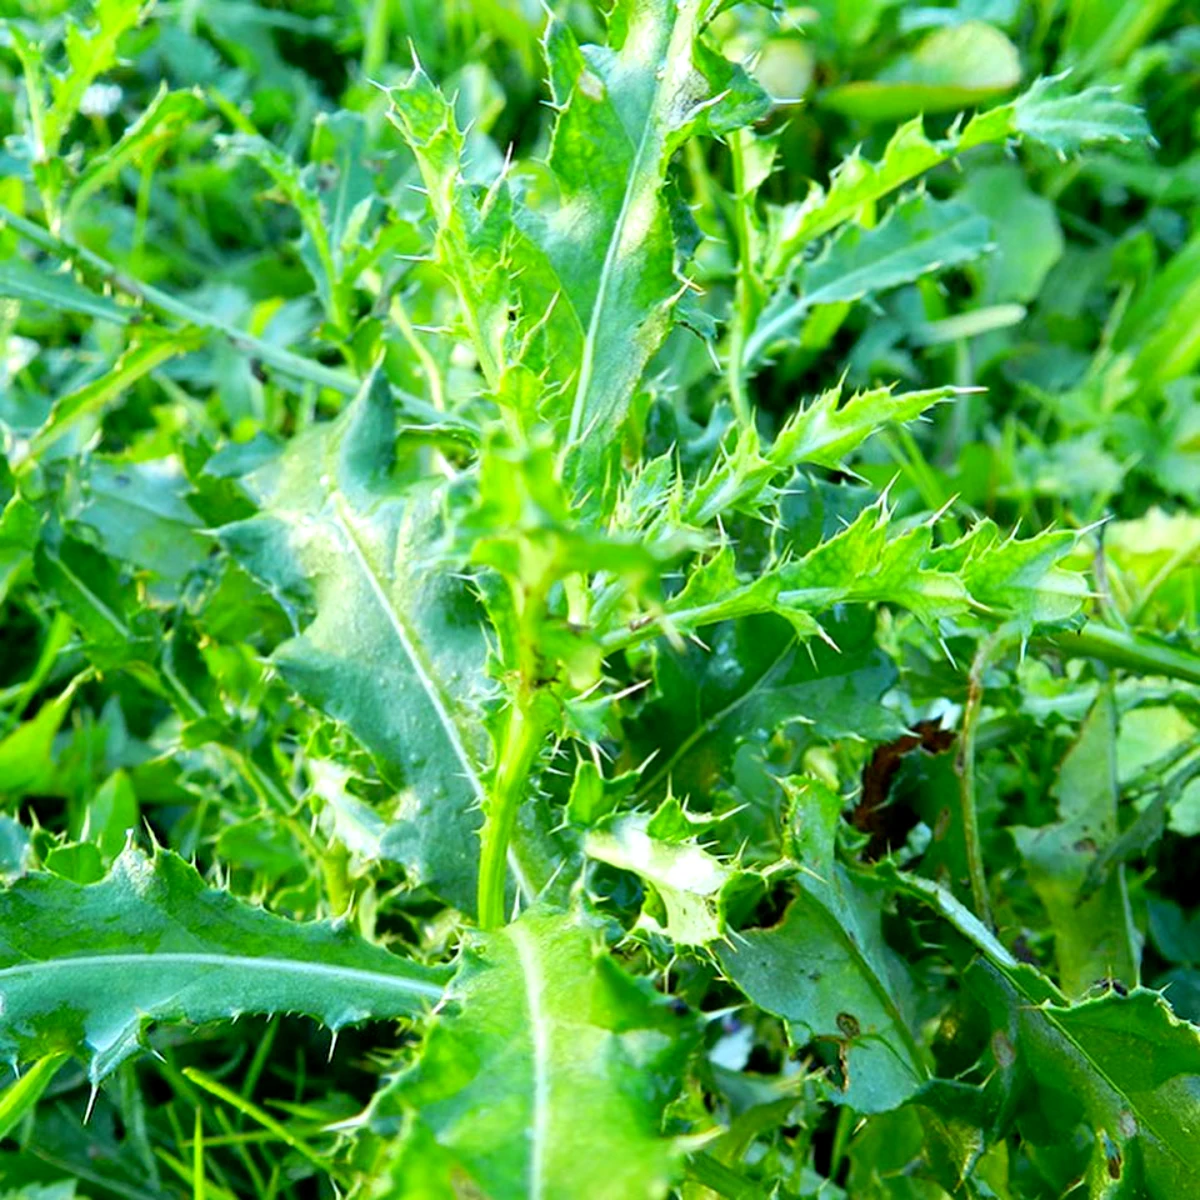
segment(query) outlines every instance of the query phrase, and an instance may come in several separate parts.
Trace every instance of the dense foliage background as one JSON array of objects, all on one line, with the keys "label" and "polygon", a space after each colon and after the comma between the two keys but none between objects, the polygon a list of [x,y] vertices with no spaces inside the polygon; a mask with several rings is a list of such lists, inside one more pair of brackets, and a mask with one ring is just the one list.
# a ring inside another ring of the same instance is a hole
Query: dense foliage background
[{"label": "dense foliage background", "polygon": [[823,0],[798,6],[501,0],[0,1],[0,1060],[0,1197],[842,1197],[1189,1197],[1200,1193],[1200,644],[1200,152],[1200,23],[1181,0]]}]

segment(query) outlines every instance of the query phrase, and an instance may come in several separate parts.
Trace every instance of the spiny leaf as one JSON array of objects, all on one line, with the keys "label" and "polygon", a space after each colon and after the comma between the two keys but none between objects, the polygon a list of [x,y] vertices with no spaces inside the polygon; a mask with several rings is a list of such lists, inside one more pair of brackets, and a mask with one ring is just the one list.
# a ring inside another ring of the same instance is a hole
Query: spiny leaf
[{"label": "spiny leaf", "polygon": [[499,382],[506,359],[505,345],[511,295],[506,262],[511,234],[510,196],[502,178],[485,191],[468,185],[462,177],[464,142],[451,106],[418,64],[404,83],[388,92],[392,107],[389,114],[416,157],[436,225],[435,248],[440,263],[456,295],[485,379],[494,387]]},{"label": "spiny leaf", "polygon": [[567,25],[551,17],[544,38],[552,100],[558,111],[547,165],[557,194],[553,202],[538,202],[529,191],[516,214],[517,223],[558,280],[565,316],[575,327],[573,360],[560,378],[569,385],[566,435],[572,481],[589,488],[621,425],[633,390],[648,359],[665,336],[669,308],[680,287],[676,272],[677,248],[664,189],[669,156],[696,131],[723,133],[762,114],[768,103],[765,94],[698,40],[705,13],[701,0],[652,0],[618,5],[610,19],[611,49],[581,49]]},{"label": "spiny leaf", "polygon": [[1104,142],[1126,143],[1151,140],[1150,129],[1142,110],[1118,99],[1120,88],[1095,86],[1073,93],[1066,90],[1069,73],[1036,80],[1030,88],[1011,105],[1013,126],[1016,132],[1064,155],[1078,151],[1084,146]]},{"label": "spiny leaf", "polygon": [[1039,80],[1015,101],[972,116],[965,127],[935,141],[926,136],[921,116],[899,126],[878,162],[867,160],[856,152],[837,167],[826,190],[815,184],[803,201],[770,211],[770,250],[766,264],[767,278],[777,277],[803,246],[855,216],[859,211],[953,157],[977,146],[1000,143],[1021,134],[1064,152],[1092,143],[1148,137],[1149,129],[1138,108],[1115,100],[1109,88],[1090,88],[1071,96],[1065,92],[1061,76]]},{"label": "spiny leaf", "polygon": [[52,102],[47,112],[43,126],[42,156],[50,160],[57,155],[63,137],[80,108],[88,88],[98,76],[111,68],[116,63],[117,45],[122,35],[137,24],[149,7],[145,0],[96,0],[92,12],[93,21],[86,26],[71,18],[67,23],[64,38],[68,69],[51,78]]},{"label": "spiny leaf", "polygon": [[603,950],[595,930],[579,918],[534,910],[499,932],[470,941],[448,995],[449,1005],[431,1021],[420,1060],[377,1097],[369,1116],[374,1129],[389,1136],[400,1133],[389,1169],[378,1180],[375,1195],[392,1197],[452,1196],[465,1185],[489,1195],[561,1200],[583,1194],[602,1200],[651,1200],[665,1195],[678,1167],[679,1150],[662,1133],[663,1109],[676,1087],[677,1074],[693,1043],[696,1028],[642,982],[625,974]]},{"label": "spiny leaf", "polygon": [[1090,1156],[1091,1177],[1106,1184],[1130,1174],[1130,1185],[1159,1200],[1185,1193],[1200,1182],[1200,1154],[1191,1134],[1200,1116],[1196,1090],[1200,1082],[1200,1028],[1177,1018],[1159,995],[1142,987],[1123,995],[1114,990],[1072,1006],[1036,968],[1017,962],[979,921],[938,884],[912,875],[891,873],[892,884],[932,905],[982,953],[969,979],[986,1003],[995,1028],[1005,1035],[1002,1044],[1008,1063],[1015,1093],[1006,1107],[1009,1114],[1017,1115],[1022,1096],[1043,1092],[1038,1110],[1047,1124],[1024,1127],[1037,1141],[1064,1145],[1082,1129],[1090,1136],[1077,1143],[1076,1155]]},{"label": "spiny leaf", "polygon": [[1139,988],[1123,996],[1114,991],[1069,1007],[1037,998],[1032,968],[1022,966],[1003,972],[988,964],[977,968],[996,1021],[1007,1031],[1018,1054],[1019,1087],[1031,1101],[1040,1093],[1039,1109],[1047,1123],[1027,1135],[1038,1142],[1064,1145],[1081,1131],[1082,1162],[1095,1186],[1120,1180],[1132,1190],[1162,1200],[1187,1193],[1200,1184],[1200,1156],[1193,1133],[1200,1113],[1195,1091],[1200,1083],[1200,1029],[1176,1017],[1158,993]]},{"label": "spiny leaf", "polygon": [[[618,819],[608,828],[588,833],[584,851],[591,857],[615,867],[634,872],[655,889],[665,911],[666,922],[664,931],[677,946],[694,946],[709,944],[724,935],[724,921],[718,897],[735,872],[695,843],[672,843],[653,836],[650,831],[651,817],[646,814],[635,814]],[[656,929],[659,924],[645,912],[642,919]]]},{"label": "spiny leaf", "polygon": [[[796,468],[808,464],[837,468],[844,467],[844,459],[888,423],[912,420],[934,405],[963,393],[967,389],[943,388],[893,395],[891,388],[878,388],[852,395],[842,403],[843,389],[839,383],[787,419],[769,448],[763,449],[756,425],[737,425],[710,468],[683,496],[683,481],[666,458],[655,463],[664,477],[652,482],[649,470],[634,479],[623,495],[624,502],[645,511],[650,526],[671,527],[678,522],[701,527],[732,511],[763,517],[780,498],[779,481],[790,476]],[[659,504],[648,501],[657,491]]]},{"label": "spiny leaf", "polygon": [[783,469],[809,463],[834,469],[841,467],[849,455],[874,433],[889,423],[912,421],[937,404],[966,393],[971,389],[945,387],[895,395],[892,388],[876,388],[842,399],[843,388],[840,384],[823,393],[788,419],[773,443],[769,457]]},{"label": "spiny leaf", "polygon": [[383,850],[405,864],[413,876],[469,912],[473,904],[482,771],[487,749],[480,721],[482,704],[490,690],[483,672],[486,652],[478,606],[467,585],[438,563],[438,494],[427,486],[396,486],[395,411],[386,381],[376,375],[336,421],[313,427],[293,440],[281,456],[250,474],[244,483],[262,511],[257,516],[221,528],[220,541],[290,612],[298,635],[277,648],[272,659],[287,682],[329,716],[343,722],[378,759],[387,779],[403,789]]},{"label": "spiny leaf", "polygon": [[365,1020],[419,1015],[440,999],[449,973],[408,962],[326,923],[297,924],[240,903],[226,892],[207,888],[196,871],[175,855],[162,850],[149,859],[133,848],[124,851],[105,880],[85,887],[51,875],[29,874],[0,893],[0,992],[4,999],[4,1021],[0,1028],[0,1055],[16,1063],[63,1052],[87,1054],[89,1078],[97,1082],[137,1050],[139,1035],[149,1021],[206,1022],[251,1013],[296,1012],[315,1018],[334,1029]]},{"label": "spiny leaf", "polygon": [[1077,536],[1067,531],[1045,530],[1025,540],[1014,535],[1003,540],[993,522],[984,520],[958,542],[938,549],[931,556],[931,567],[951,570],[951,562],[962,561],[962,576],[968,590],[976,602],[993,611],[1007,613],[1028,633],[1036,624],[1069,621],[1078,615],[1089,592],[1083,575],[1058,565],[1075,547]]},{"label": "spiny leaf", "polygon": [[1057,565],[1075,546],[1073,533],[1045,531],[1029,539],[1000,539],[993,523],[984,520],[957,542],[934,547],[932,523],[927,522],[894,535],[885,497],[860,512],[854,521],[798,559],[775,560],[750,580],[739,575],[733,553],[724,548],[695,568],[685,587],[660,608],[607,633],[600,642],[607,652],[640,641],[660,630],[692,631],[722,620],[772,612],[786,618],[803,637],[819,631],[813,618],[843,603],[892,603],[908,609],[928,625],[942,618],[975,619],[981,614],[1004,615],[1028,635],[1037,624],[1062,623],[1078,617],[1088,592],[1083,576]]},{"label": "spiny leaf", "polygon": [[907,607],[927,623],[941,616],[968,612],[972,598],[964,582],[951,572],[927,567],[933,532],[928,525],[916,527],[898,536],[889,536],[889,514],[884,501],[864,511],[854,523],[795,562],[781,567],[781,603],[817,612],[849,600],[891,601]]}]

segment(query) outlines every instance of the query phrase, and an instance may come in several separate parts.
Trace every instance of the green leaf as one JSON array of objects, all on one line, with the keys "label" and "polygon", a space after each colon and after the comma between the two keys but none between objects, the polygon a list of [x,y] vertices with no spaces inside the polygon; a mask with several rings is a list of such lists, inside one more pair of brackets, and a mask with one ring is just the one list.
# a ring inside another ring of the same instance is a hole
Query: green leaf
[{"label": "green leaf", "polygon": [[873,434],[888,424],[915,420],[930,408],[971,390],[946,387],[895,395],[892,388],[876,388],[853,394],[844,400],[841,384],[829,389],[790,417],[778,434],[770,452],[770,459],[782,468],[809,463],[834,469],[842,467],[848,456]]},{"label": "green leaf", "polygon": [[261,509],[257,516],[222,527],[219,540],[288,610],[298,634],[274,650],[273,661],[284,679],[308,701],[347,727],[377,758],[388,780],[400,789],[400,799],[382,851],[406,866],[415,882],[426,884],[467,912],[473,908],[483,768],[488,750],[480,716],[490,689],[484,674],[485,646],[478,605],[468,586],[438,562],[439,495],[427,485],[404,488],[395,451],[395,413],[386,381],[376,375],[337,420],[312,427],[293,440],[283,454],[247,476],[244,484]]},{"label": "green leaf", "polygon": [[996,28],[981,21],[970,21],[931,32],[910,52],[893,59],[872,81],[848,83],[824,92],[819,100],[824,107],[867,121],[902,119],[916,114],[952,111],[973,106],[1018,86],[1021,75],[1019,52],[1009,39]]},{"label": "green leaf", "polygon": [[233,154],[250,158],[266,172],[298,214],[303,231],[300,247],[300,255],[332,320],[340,324],[334,305],[334,290],[338,279],[313,172],[301,170],[291,158],[264,138],[237,133],[225,141],[224,146]]},{"label": "green leaf", "polygon": [[68,1056],[65,1052],[57,1052],[38,1059],[0,1093],[0,1140],[8,1138],[35,1106]]},{"label": "green leaf", "polygon": [[68,221],[96,191],[110,182],[126,167],[151,160],[176,139],[204,113],[206,106],[201,95],[195,91],[169,91],[164,83],[142,114],[126,128],[117,142],[90,159],[71,190],[67,211]]},{"label": "green leaf", "polygon": [[239,132],[222,143],[233,154],[249,158],[267,173],[299,218],[303,230],[298,250],[332,324],[345,334],[350,331],[352,298],[349,291],[355,280],[346,276],[349,262],[355,260],[374,189],[363,161],[366,151],[363,123],[355,114],[344,112],[320,117],[314,133],[314,158],[332,158],[337,179],[329,181],[316,161],[301,169],[292,158],[264,138]]},{"label": "green leaf", "polygon": [[41,519],[37,509],[19,494],[13,494],[0,512],[0,603],[27,571],[32,560],[32,552],[38,541]]},{"label": "green leaf", "polygon": [[153,618],[123,584],[111,561],[96,549],[75,539],[65,537],[55,546],[44,544],[37,549],[36,568],[39,581],[59,602],[83,634],[92,661],[102,669],[153,659],[159,643],[159,631]]},{"label": "green leaf", "polygon": [[98,539],[109,556],[147,572],[162,582],[165,591],[178,585],[207,558],[209,544],[200,519],[187,503],[190,488],[176,457],[138,461],[96,456],[84,460],[78,492],[72,499],[68,513],[72,521],[86,528]]},{"label": "green leaf", "polygon": [[576,349],[570,365],[566,436],[570,478],[584,489],[591,489],[622,425],[633,391],[646,364],[667,333],[670,307],[681,291],[676,269],[677,248],[665,188],[668,160],[685,139],[699,131],[721,135],[763,114],[769,105],[765,95],[698,39],[705,12],[700,0],[653,0],[649,3],[620,3],[610,19],[611,48],[581,50],[567,24],[552,16],[544,36],[552,101],[558,112],[547,165],[554,184],[550,202],[528,193],[515,216],[526,236],[550,265],[576,330]]},{"label": "green leaf", "polygon": [[1074,549],[1078,538],[1072,532],[1047,529],[1025,540],[1013,536],[1002,540],[993,522],[984,520],[958,542],[934,552],[930,566],[948,568],[951,562],[965,555],[961,573],[971,596],[988,610],[1009,613],[1023,631],[1028,632],[1038,623],[1060,623],[1077,617],[1090,591],[1082,574],[1057,565]]},{"label": "green leaf", "polygon": [[788,1020],[798,1044],[835,1050],[840,1080],[829,1088],[832,1099],[860,1112],[884,1112],[912,1097],[929,1076],[923,1053],[912,1031],[912,1015],[906,1010],[911,987],[903,961],[885,944],[880,926],[882,890],[866,878],[857,878],[833,859],[833,834],[842,800],[815,781],[804,781],[794,799],[803,870],[794,877],[799,891],[779,925],[769,929],[743,930],[717,955],[726,974],[757,1006]]},{"label": "green leaf", "polygon": [[53,775],[54,758],[51,752],[53,741],[71,705],[79,679],[76,679],[56,696],[42,705],[31,719],[20,724],[0,740],[0,803],[6,798],[20,798],[28,794],[40,791]]},{"label": "green leaf", "polygon": [[404,83],[388,92],[392,107],[389,116],[415,155],[436,225],[435,247],[437,258],[454,290],[484,377],[492,387],[498,385],[506,357],[505,344],[511,294],[506,262],[511,231],[510,196],[500,180],[485,191],[468,186],[463,177],[464,136],[459,129],[452,107],[418,63]]},{"label": "green leaf", "polygon": [[984,956],[968,973],[968,983],[981,995],[1002,1041],[1010,1069],[1015,1048],[1014,1093],[1006,1106],[1010,1121],[1022,1112],[1021,1101],[1040,1092],[1032,1120],[1023,1122],[1023,1135],[1042,1145],[1064,1147],[1077,1160],[1072,1173],[1084,1167],[1097,1189],[1127,1175],[1133,1192],[1162,1200],[1184,1194],[1200,1180],[1200,1155],[1191,1132],[1200,1116],[1200,1028],[1176,1017],[1158,994],[1141,987],[1124,995],[1111,988],[1099,997],[1070,1006],[1053,984],[1032,967],[1016,961],[981,923],[941,886],[910,874],[893,875],[895,885],[938,909]]},{"label": "green leaf", "polygon": [[43,127],[43,142],[38,156],[49,159],[56,157],[62,140],[81,107],[87,90],[97,77],[116,63],[118,42],[122,35],[137,24],[148,7],[144,0],[95,0],[92,10],[92,22],[85,26],[72,19],[67,22],[64,40],[67,59],[67,69],[51,78],[52,101],[47,111]]},{"label": "green leaf", "polygon": [[1062,53],[1064,61],[1084,76],[1111,66],[1119,66],[1145,42],[1173,5],[1170,0],[1146,0],[1136,5],[1128,5],[1119,0],[1073,0],[1068,7],[1068,20],[1063,39]]},{"label": "green leaf", "polygon": [[[656,754],[640,794],[649,795],[670,779],[677,795],[699,798],[716,794],[738,781],[760,804],[758,772],[797,770],[799,755],[816,740],[858,736],[885,741],[904,732],[904,725],[879,699],[893,683],[896,670],[885,654],[872,644],[873,621],[862,611],[826,622],[829,634],[839,650],[823,642],[799,644],[790,625],[777,617],[756,617],[714,626],[702,644],[689,643],[677,653],[662,645],[658,654],[655,697],[626,729],[633,763]],[[773,801],[779,793],[772,785],[766,789]]]},{"label": "green leaf", "polygon": [[537,1197],[548,1200],[584,1195],[601,1200],[649,1200],[664,1196],[679,1167],[679,1148],[663,1135],[663,1109],[676,1089],[678,1075],[695,1041],[695,1024],[676,1013],[643,981],[629,977],[604,950],[595,930],[579,918],[533,910],[503,930],[468,942],[448,996],[449,1003],[430,1023],[420,1060],[379,1095],[370,1114],[372,1128],[387,1138],[403,1130],[389,1174],[378,1181],[376,1195],[450,1198],[467,1187],[499,1200]]},{"label": "green leaf", "polygon": [[[1047,274],[1064,253],[1064,238],[1053,203],[1030,190],[1019,169],[1010,164],[973,168],[958,197],[984,216],[990,224],[996,249],[975,269],[983,280],[981,299],[991,304],[1007,301],[1029,302],[1040,292]],[[977,320],[982,316],[981,309],[971,315]]]},{"label": "green leaf", "polygon": [[955,572],[929,566],[933,530],[928,523],[896,536],[889,536],[890,515],[883,500],[867,509],[841,533],[818,545],[801,559],[780,568],[780,604],[817,612],[847,601],[888,601],[905,606],[928,624],[940,617],[969,612],[972,602],[971,592]]},{"label": "green leaf", "polygon": [[743,354],[746,365],[754,364],[779,340],[794,335],[801,319],[817,305],[853,301],[909,282],[929,273],[971,261],[991,247],[988,219],[958,201],[935,201],[920,192],[898,202],[876,228],[867,230],[853,224],[834,240],[818,260],[798,264],[792,271],[787,285],[770,299],[751,332]]},{"label": "green leaf", "polygon": [[1038,79],[1012,106],[1012,127],[1014,132],[1029,138],[1063,155],[1077,151],[1086,145],[1112,141],[1126,143],[1152,140],[1149,126],[1141,110],[1117,98],[1119,89],[1107,87],[1091,87],[1074,94],[1066,91],[1063,81],[1069,76],[1060,75]]},{"label": "green leaf", "polygon": [[1133,355],[1132,374],[1149,386],[1158,385],[1191,373],[1200,361],[1200,281],[1200,238],[1199,234],[1185,244],[1142,292],[1127,311],[1117,330],[1114,343],[1117,348]]},{"label": "green leaf", "polygon": [[1011,828],[1036,893],[1046,907],[1054,935],[1059,984],[1068,995],[1077,998],[1102,979],[1113,978],[1130,987],[1139,980],[1138,936],[1134,929],[1122,866],[1110,873],[1099,890],[1085,897],[1083,890],[1092,860],[1116,838],[1119,789],[1116,762],[1117,719],[1112,687],[1102,691],[1062,764],[1056,788],[1060,822],[1037,829]]},{"label": "green leaf", "polygon": [[170,332],[143,327],[138,330],[138,340],[129,345],[116,363],[98,379],[57,399],[45,423],[30,439],[29,456],[36,461],[66,438],[71,438],[72,445],[63,452],[69,453],[93,435],[106,409],[135,383],[171,359],[199,347],[204,336],[201,330]]},{"label": "green leaf", "polygon": [[335,1029],[366,1020],[418,1015],[440,999],[448,974],[403,960],[330,924],[290,922],[239,902],[225,892],[207,889],[196,871],[171,852],[159,851],[151,859],[129,848],[102,882],[83,886],[50,875],[30,874],[0,892],[0,989],[5,999],[5,1023],[0,1028],[0,1055],[17,1062],[77,1050],[87,1055],[89,1077],[97,1082],[136,1051],[140,1035],[148,1021],[201,1023],[251,1013],[294,1012],[310,1016]]},{"label": "green leaf", "polygon": [[[755,425],[738,426],[707,473],[692,485],[681,507],[666,491],[666,482],[682,485],[677,474],[663,483],[658,505],[651,506],[654,519],[668,523],[675,520],[701,527],[732,511],[758,516],[782,495],[777,482],[793,474],[796,468],[809,463],[836,468],[871,435],[889,423],[912,420],[936,404],[962,393],[968,389],[942,388],[893,396],[891,388],[878,388],[852,395],[842,403],[843,389],[839,383],[787,419],[769,449],[764,452]],[[628,502],[649,483],[650,472],[627,488],[623,498]]]},{"label": "green leaf", "polygon": [[918,117],[898,127],[877,163],[863,158],[857,150],[841,162],[832,175],[828,190],[815,183],[804,200],[769,210],[769,250],[765,265],[766,278],[776,278],[806,244],[836,227],[900,187],[959,154],[979,146],[1004,142],[1021,134],[1066,154],[1089,144],[1148,139],[1150,130],[1138,108],[1115,100],[1111,89],[1089,88],[1073,96],[1065,91],[1062,76],[1038,80],[1015,101],[973,116],[961,130],[953,130],[944,138],[933,141],[926,136],[922,119]]},{"label": "green leaf", "polygon": [[980,967],[999,1019],[1011,1030],[1018,1055],[1019,1085],[1037,1098],[1036,1119],[1021,1122],[1023,1135],[1045,1146],[1072,1147],[1076,1174],[1085,1172],[1095,1195],[1105,1195],[1118,1179],[1133,1193],[1163,1200],[1187,1194],[1200,1183],[1200,1152],[1192,1135],[1200,1110],[1195,1091],[1200,1083],[1200,1029],[1177,1018],[1158,994],[1142,988],[1123,996],[1114,991],[1069,1007],[1033,999],[1032,969],[1020,966],[1003,975],[991,967]]},{"label": "green leaf", "polygon": [[[589,857],[637,874],[652,887],[660,900],[666,917],[664,932],[679,946],[696,946],[709,944],[724,935],[724,917],[719,900],[720,892],[735,873],[697,844],[687,842],[676,844],[651,836],[651,818],[645,814],[634,814],[615,821],[610,828],[589,833],[584,848]],[[659,926],[650,913],[644,913],[642,919],[653,929]]]}]

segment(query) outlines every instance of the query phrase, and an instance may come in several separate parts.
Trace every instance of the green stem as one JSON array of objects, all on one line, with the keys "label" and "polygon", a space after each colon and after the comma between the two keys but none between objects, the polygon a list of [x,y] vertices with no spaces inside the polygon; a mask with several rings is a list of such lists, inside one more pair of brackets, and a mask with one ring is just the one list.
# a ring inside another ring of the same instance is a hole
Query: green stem
[{"label": "green stem", "polygon": [[754,200],[747,194],[745,180],[745,139],[752,136],[748,131],[738,131],[729,138],[734,188],[733,207],[737,271],[733,311],[730,326],[731,335],[727,369],[727,380],[733,407],[740,426],[749,425],[753,419],[745,387],[744,364],[746,338],[751,318],[753,254],[752,234],[749,217],[749,206]]},{"label": "green stem", "polygon": [[546,733],[543,723],[536,716],[527,696],[522,695],[510,709],[499,761],[482,831],[482,843],[478,891],[478,918],[481,929],[494,929],[506,923],[505,901],[507,854],[531,769]]},{"label": "green stem", "polygon": [[81,263],[115,289],[135,298],[156,311],[173,316],[189,325],[215,332],[225,337],[238,349],[255,357],[289,376],[351,396],[357,392],[360,382],[350,375],[330,368],[262,340],[245,331],[229,325],[161,290],[133,278],[100,256],[0,206],[0,226],[7,226],[36,246],[63,259]]},{"label": "green stem", "polygon": [[1009,626],[1002,626],[980,644],[969,673],[967,701],[964,710],[957,767],[960,781],[960,798],[964,843],[975,915],[990,929],[994,927],[984,868],[978,822],[975,785],[976,739],[984,692],[983,675],[992,660],[1015,638],[1015,633]]},{"label": "green stem", "polygon": [[1113,667],[1146,675],[1159,675],[1200,685],[1200,656],[1147,636],[1121,630],[1090,620],[1080,631],[1054,634],[1047,640],[1061,653],[1070,657],[1093,657]]}]

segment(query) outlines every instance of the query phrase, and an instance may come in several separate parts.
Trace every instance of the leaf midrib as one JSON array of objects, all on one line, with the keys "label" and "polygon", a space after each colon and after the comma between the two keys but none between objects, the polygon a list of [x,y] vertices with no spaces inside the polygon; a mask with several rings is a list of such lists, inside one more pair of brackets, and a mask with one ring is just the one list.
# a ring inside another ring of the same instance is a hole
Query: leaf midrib
[{"label": "leaf midrib", "polygon": [[[417,640],[401,612],[390,598],[380,574],[361,543],[343,493],[334,490],[331,495],[335,523],[344,536],[377,604],[385,616],[435,714],[477,802],[482,805],[487,798],[474,759],[467,751],[457,724],[437,683],[433,678],[417,649]],[[520,890],[532,899],[538,892],[522,862],[515,844],[509,846],[506,857]]]},{"label": "leaf midrib", "polygon": [[890,1017],[893,1027],[901,1038],[910,1057],[907,1064],[920,1079],[929,1079],[929,1073],[917,1043],[891,992],[868,959],[864,951],[816,889],[806,878],[802,883],[806,894],[813,902],[837,938],[848,951],[860,974],[880,1002],[883,1009]]},{"label": "leaf midrib", "polygon": [[639,787],[636,799],[644,801],[655,786],[668,775],[678,762],[700,741],[715,731],[724,720],[763,688],[768,687],[781,666],[790,658],[799,641],[792,636],[777,657],[764,670],[749,688],[723,708],[697,726],[647,782]]},{"label": "leaf midrib", "polygon": [[[1191,1171],[1195,1168],[1175,1147],[1172,1140],[1164,1136],[1144,1114],[1142,1109],[1123,1087],[1118,1085],[1082,1045],[1054,1016],[1054,1006],[1043,1004],[1031,1004],[1031,1008],[1042,1015],[1046,1021],[1077,1053],[1114,1096],[1119,1097],[1124,1106],[1136,1115],[1139,1124],[1150,1132],[1159,1146],[1187,1170]],[[1010,979],[1013,988],[1028,999],[1033,1000],[1015,981]]]},{"label": "leaf midrib", "polygon": [[482,800],[485,794],[475,763],[467,751],[457,724],[439,687],[417,649],[417,641],[404,616],[389,596],[379,572],[363,547],[353,521],[347,512],[348,505],[341,491],[332,494],[335,521],[352,551],[353,557],[370,588],[375,601],[387,620],[422,690],[425,694],[476,798]]},{"label": "leaf midrib", "polygon": [[102,620],[111,627],[118,636],[131,643],[136,640],[131,628],[114,612],[112,608],[97,595],[64,560],[60,555],[48,553],[47,557],[69,580]]},{"label": "leaf midrib", "polygon": [[682,0],[668,43],[665,59],[667,68],[657,80],[626,183],[619,212],[610,235],[583,346],[579,377],[573,402],[567,442],[569,446],[576,444],[585,432],[582,428],[594,372],[595,346],[602,323],[607,294],[615,269],[617,253],[634,199],[643,191],[644,162],[652,142],[652,133],[661,124],[660,103],[666,89],[676,85],[680,63],[690,65],[692,56],[681,42],[690,41],[696,0]]},{"label": "leaf midrib", "polygon": [[294,974],[303,977],[330,979],[345,983],[358,982],[437,999],[442,997],[444,989],[434,982],[352,967],[275,957],[187,951],[81,955],[49,960],[21,963],[0,969],[0,979],[11,979],[43,972],[76,971],[81,969],[147,967],[157,970],[166,965],[202,967],[228,967],[250,971],[259,970],[277,974]]},{"label": "leaf midrib", "polygon": [[529,1183],[529,1200],[542,1200],[545,1190],[545,1152],[549,1137],[549,1125],[552,1112],[550,1097],[549,1033],[542,1003],[545,982],[538,959],[537,948],[522,925],[514,923],[508,931],[521,967],[524,984],[532,1060]]}]

